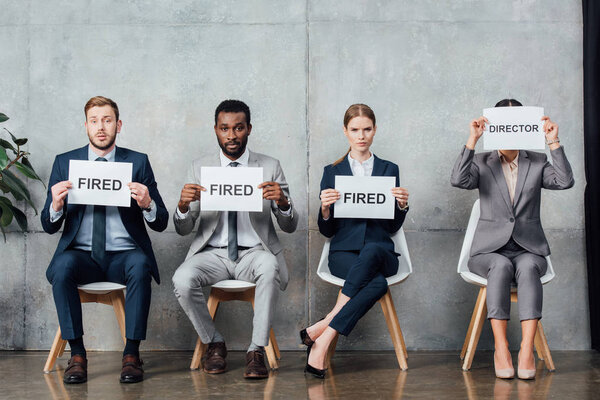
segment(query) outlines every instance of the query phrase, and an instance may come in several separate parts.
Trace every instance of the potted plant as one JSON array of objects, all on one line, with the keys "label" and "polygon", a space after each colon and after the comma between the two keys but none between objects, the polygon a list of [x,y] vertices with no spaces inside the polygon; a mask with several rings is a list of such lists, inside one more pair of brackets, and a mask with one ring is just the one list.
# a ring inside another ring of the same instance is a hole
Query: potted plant
[{"label": "potted plant", "polygon": [[[35,211],[37,216],[37,210],[31,199],[31,196],[23,177],[25,177],[39,181],[46,186],[36,173],[29,160],[29,154],[20,147],[26,144],[28,139],[24,138],[16,138],[8,129],[3,128],[9,134],[14,145],[0,137],[0,190],[5,194],[10,193],[16,201],[26,201]],[[12,222],[14,218],[22,231],[26,232],[28,228],[26,216],[24,212],[15,206],[9,198],[0,194],[0,229],[6,242],[5,228]],[[4,122],[9,119],[5,114],[0,113],[0,123]],[[18,171],[18,175],[14,173]]]}]

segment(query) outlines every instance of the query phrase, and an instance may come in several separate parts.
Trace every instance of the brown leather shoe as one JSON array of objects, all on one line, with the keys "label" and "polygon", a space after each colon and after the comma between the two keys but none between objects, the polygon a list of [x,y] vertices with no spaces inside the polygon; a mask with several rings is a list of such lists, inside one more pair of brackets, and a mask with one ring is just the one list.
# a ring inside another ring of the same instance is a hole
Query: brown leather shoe
[{"label": "brown leather shoe", "polygon": [[246,370],[244,374],[244,378],[253,379],[261,379],[268,378],[269,374],[265,364],[265,357],[263,351],[251,351],[246,353]]},{"label": "brown leather shoe", "polygon": [[143,376],[144,372],[142,367],[144,362],[136,355],[128,354],[123,357],[122,364],[122,369],[120,377],[120,383],[135,383],[143,381]]},{"label": "brown leather shoe", "polygon": [[76,384],[83,383],[87,381],[87,359],[80,355],[74,355],[69,359],[67,368],[65,370],[63,379],[64,383],[71,384]]},{"label": "brown leather shoe", "polygon": [[226,362],[225,358],[227,355],[227,351],[226,346],[224,342],[217,342],[213,343],[209,343],[207,349],[201,359],[202,364],[204,372],[211,374],[219,374],[225,372],[226,368]]}]

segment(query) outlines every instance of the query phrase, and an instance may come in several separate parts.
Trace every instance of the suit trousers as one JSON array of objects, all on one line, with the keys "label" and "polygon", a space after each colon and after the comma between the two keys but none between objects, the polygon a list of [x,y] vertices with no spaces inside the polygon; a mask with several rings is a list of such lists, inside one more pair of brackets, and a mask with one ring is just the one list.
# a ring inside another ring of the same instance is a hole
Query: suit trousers
[{"label": "suit trousers", "polygon": [[520,320],[541,319],[542,315],[543,290],[540,279],[547,271],[547,262],[544,257],[529,252],[522,248],[511,239],[505,246],[493,253],[478,254],[470,258],[468,262],[468,267],[470,271],[487,279],[487,294],[486,299],[488,311],[488,319],[494,319],[509,320],[511,303],[510,296],[512,283],[516,283],[518,295],[518,307]]},{"label": "suit trousers", "polygon": [[188,258],[176,271],[172,279],[174,286],[174,292],[182,308],[189,318],[203,343],[212,343],[216,328],[208,310],[207,303],[202,289],[223,280],[232,279],[242,280],[256,284],[255,293],[252,342],[260,347],[268,344],[272,317],[280,286],[278,263],[276,257],[261,246],[256,246],[249,249],[238,251],[239,258],[235,261],[229,260],[227,248],[217,248],[207,247],[202,251]]},{"label": "suit trousers", "polygon": [[352,330],[360,318],[382,297],[386,294],[388,287],[386,278],[395,274],[398,269],[398,261],[396,253],[375,243],[366,243],[360,251],[332,251],[329,255],[329,263],[330,271],[336,276],[346,280],[341,293],[351,298],[332,320],[329,326],[341,334],[347,336]]},{"label": "suit trousers", "polygon": [[125,309],[126,329],[126,338],[136,340],[144,340],[146,336],[147,322],[151,299],[151,261],[140,248],[130,250],[120,251],[107,251],[103,265],[97,264],[91,257],[91,252],[87,251],[72,249],[65,251],[55,259],[48,268],[46,274],[48,280],[52,285],[53,295],[57,311],[63,340],[71,340],[81,337],[83,333],[81,304],[77,286],[94,282],[105,281],[114,282],[126,285]]}]

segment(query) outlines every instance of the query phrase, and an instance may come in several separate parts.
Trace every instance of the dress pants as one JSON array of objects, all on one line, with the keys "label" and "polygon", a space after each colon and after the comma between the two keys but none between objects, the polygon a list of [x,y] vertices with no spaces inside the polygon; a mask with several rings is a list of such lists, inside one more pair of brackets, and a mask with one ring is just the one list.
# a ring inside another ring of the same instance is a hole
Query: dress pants
[{"label": "dress pants", "polygon": [[332,251],[329,255],[329,263],[330,271],[336,276],[346,280],[341,293],[351,298],[332,320],[329,326],[341,334],[347,336],[362,316],[382,297],[386,294],[388,287],[386,278],[398,272],[398,261],[397,254],[376,243],[366,243],[360,251]]},{"label": "dress pants", "polygon": [[134,340],[145,340],[151,297],[151,279],[150,260],[140,248],[130,250],[120,251],[107,251],[103,265],[98,265],[91,257],[91,252],[87,251],[72,249],[65,251],[54,260],[48,268],[46,274],[48,280],[52,285],[53,293],[63,340],[71,340],[81,337],[83,333],[81,304],[77,286],[100,281],[109,281],[126,285],[125,309],[126,329],[126,338]]},{"label": "dress pants", "polygon": [[487,279],[487,294],[486,299],[488,311],[488,319],[509,320],[511,303],[510,296],[512,282],[516,283],[518,294],[518,307],[520,320],[541,319],[542,315],[543,290],[540,279],[547,271],[547,262],[544,257],[528,252],[511,239],[505,246],[493,253],[479,254],[469,258],[468,267],[470,271]]},{"label": "dress pants", "polygon": [[190,257],[176,270],[172,279],[174,286],[174,292],[182,308],[189,318],[203,343],[212,343],[216,328],[208,310],[207,303],[202,288],[216,283],[223,280],[232,279],[242,280],[256,284],[255,290],[254,311],[252,341],[256,346],[267,346],[272,317],[280,286],[278,263],[276,257],[259,245],[249,249],[238,251],[238,258],[235,262],[229,259],[227,248],[219,248],[207,247],[202,251]]}]

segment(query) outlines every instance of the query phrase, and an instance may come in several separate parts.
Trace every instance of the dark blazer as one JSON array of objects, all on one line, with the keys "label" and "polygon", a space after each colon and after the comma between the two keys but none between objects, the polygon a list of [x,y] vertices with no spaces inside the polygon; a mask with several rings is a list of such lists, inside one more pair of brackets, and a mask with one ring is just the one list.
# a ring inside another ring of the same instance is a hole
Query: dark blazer
[{"label": "dark blazer", "polygon": [[504,246],[511,238],[529,252],[542,256],[550,255],[550,250],[540,220],[541,189],[561,190],[574,186],[573,173],[562,146],[550,152],[554,164],[548,162],[546,154],[537,152],[521,150],[518,157],[518,172],[513,205],[510,200],[510,196],[499,156],[497,151],[476,154],[465,146],[458,157],[452,172],[451,182],[453,186],[465,189],[479,189],[481,215],[476,228],[470,255],[494,252]]},{"label": "dark blazer", "polygon": [[[333,204],[330,208],[330,216],[329,220],[324,220],[319,206],[318,226],[321,233],[325,236],[331,238],[330,251],[337,251],[341,250],[350,251],[361,250],[365,243],[378,243],[394,252],[394,244],[390,236],[400,229],[404,221],[408,209],[402,211],[396,204],[394,219],[334,218],[335,212]],[[321,190],[335,188],[335,175],[353,175],[348,160],[345,156],[343,161],[336,165],[329,165],[324,168],[323,176],[321,182]],[[395,176],[397,188],[399,185],[399,170],[397,165],[393,163],[374,156],[374,162],[372,176]]]},{"label": "dark blazer", "polygon": [[[51,263],[70,246],[78,231],[83,217],[86,206],[77,204],[72,205],[68,204],[68,195],[65,201],[62,216],[55,223],[50,222],[50,215],[49,208],[52,202],[51,187],[58,182],[68,180],[69,160],[88,160],[88,145],[56,156],[51,173],[48,186],[47,198],[41,214],[41,222],[44,230],[48,233],[52,234],[58,231],[64,222],[64,229]],[[158,191],[153,172],[147,155],[124,148],[116,147],[115,162],[133,162],[132,181],[141,183],[148,187],[150,197],[154,200],[157,208],[156,219],[152,222],[147,222],[148,226],[155,231],[163,231],[168,225],[168,212]],[[130,207],[117,207],[123,223],[129,234],[135,242],[149,258],[151,262],[151,273],[157,283],[161,283],[156,261],[148,234],[144,225],[144,219],[142,211],[135,200],[131,199]]]}]

